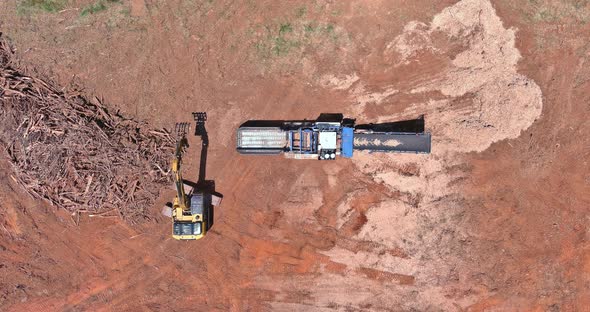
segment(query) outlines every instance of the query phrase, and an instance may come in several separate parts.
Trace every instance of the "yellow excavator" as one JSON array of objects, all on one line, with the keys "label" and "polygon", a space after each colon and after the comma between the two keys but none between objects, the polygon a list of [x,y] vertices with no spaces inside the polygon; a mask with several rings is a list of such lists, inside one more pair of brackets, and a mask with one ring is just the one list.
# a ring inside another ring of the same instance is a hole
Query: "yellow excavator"
[{"label": "yellow excavator", "polygon": [[213,207],[219,204],[221,200],[221,195],[216,193],[212,187],[212,181],[205,180],[205,174],[208,142],[208,138],[205,126],[205,122],[207,117],[205,112],[193,113],[196,124],[195,136],[201,136],[202,141],[201,160],[199,172],[199,180],[195,183],[183,179],[181,170],[183,154],[189,146],[186,135],[190,127],[190,123],[180,123],[176,124],[176,132],[177,140],[174,158],[172,159],[171,168],[174,178],[176,196],[171,204],[169,202],[162,212],[165,215],[171,217],[173,221],[172,228],[172,238],[179,240],[195,240],[203,238],[211,227],[213,223]]}]

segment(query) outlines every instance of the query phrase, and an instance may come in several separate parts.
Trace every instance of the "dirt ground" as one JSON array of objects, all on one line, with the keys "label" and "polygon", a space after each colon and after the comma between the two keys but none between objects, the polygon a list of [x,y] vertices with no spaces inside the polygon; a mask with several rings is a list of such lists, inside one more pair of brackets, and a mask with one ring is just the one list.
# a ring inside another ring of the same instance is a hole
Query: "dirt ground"
[{"label": "dirt ground", "polygon": [[[67,213],[30,198],[14,181],[12,168],[5,159],[0,164],[0,307],[2,311],[506,311],[590,311],[590,2],[581,0],[341,1],[113,0],[8,0],[0,2],[0,31],[13,43],[23,64],[64,86],[76,83],[125,114],[168,129],[178,121],[190,121],[192,111],[207,111],[210,143],[207,175],[225,197],[216,212],[214,228],[203,241],[181,242],[171,239],[169,219],[159,216],[159,208],[174,195],[165,189],[153,211],[155,221],[132,227],[114,218],[83,217],[77,227]],[[313,119],[323,112],[340,112],[362,123],[393,121],[425,113],[427,129],[433,133],[432,155],[355,154],[354,158],[326,162],[285,159],[281,157],[248,157],[235,153],[235,129],[247,119]],[[195,139],[190,149],[189,175],[196,175],[199,141]]]}]

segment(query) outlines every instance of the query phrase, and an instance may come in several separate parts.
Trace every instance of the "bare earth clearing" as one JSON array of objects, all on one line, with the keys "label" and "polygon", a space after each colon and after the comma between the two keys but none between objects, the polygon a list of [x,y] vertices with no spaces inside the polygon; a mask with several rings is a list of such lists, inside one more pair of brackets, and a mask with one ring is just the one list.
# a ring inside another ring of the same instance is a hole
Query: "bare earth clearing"
[{"label": "bare earth clearing", "polygon": [[[16,56],[29,72],[68,88],[73,84],[84,86],[87,97],[97,96],[125,114],[159,129],[190,118],[191,111],[208,111],[209,153],[208,174],[224,197],[212,231],[204,240],[188,243],[169,238],[170,221],[159,215],[159,208],[174,195],[164,187],[155,203],[141,208],[150,220],[133,226],[114,217],[91,217],[82,213],[77,227],[68,212],[26,195],[4,151],[0,181],[0,311],[180,311],[584,311],[590,307],[590,84],[590,3],[583,1],[492,1],[488,0],[434,1],[196,1],[192,0],[54,1],[55,11],[34,1],[0,1],[0,31],[17,48]],[[353,159],[325,162],[285,159],[281,157],[243,157],[234,152],[235,128],[246,119],[311,119],[323,112],[340,112],[361,122],[387,122],[425,114],[426,125],[433,135],[432,155],[356,154]],[[190,147],[187,176],[197,175],[198,148]]]}]

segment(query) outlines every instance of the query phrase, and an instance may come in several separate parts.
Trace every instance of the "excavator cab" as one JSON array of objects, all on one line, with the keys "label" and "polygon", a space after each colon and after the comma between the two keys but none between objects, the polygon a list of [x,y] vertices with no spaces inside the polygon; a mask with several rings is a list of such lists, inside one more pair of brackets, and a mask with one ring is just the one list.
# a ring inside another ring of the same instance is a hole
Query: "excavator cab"
[{"label": "excavator cab", "polygon": [[193,113],[196,124],[195,136],[200,136],[202,140],[202,147],[200,161],[199,176],[199,180],[195,183],[183,180],[181,171],[182,157],[186,148],[188,147],[188,141],[186,135],[190,127],[189,123],[180,123],[176,125],[177,145],[174,159],[172,161],[172,171],[174,175],[175,188],[177,193],[173,202],[164,207],[163,214],[173,219],[172,230],[172,237],[179,240],[195,240],[204,237],[213,223],[213,206],[219,204],[221,200],[220,194],[214,194],[214,189],[209,188],[210,181],[205,180],[206,161],[207,157],[208,138],[205,126],[205,122],[207,118],[206,113]]},{"label": "excavator cab", "polygon": [[173,224],[173,237],[176,239],[196,239],[200,238],[203,234],[203,226],[201,222],[191,223],[193,222],[183,222],[175,221]]},{"label": "excavator cab", "polygon": [[212,203],[212,195],[204,192],[196,192],[188,195],[190,199],[188,209],[183,211],[181,216],[173,215],[173,237],[176,239],[183,240],[200,239],[205,235],[211,224],[209,217],[211,215]]}]

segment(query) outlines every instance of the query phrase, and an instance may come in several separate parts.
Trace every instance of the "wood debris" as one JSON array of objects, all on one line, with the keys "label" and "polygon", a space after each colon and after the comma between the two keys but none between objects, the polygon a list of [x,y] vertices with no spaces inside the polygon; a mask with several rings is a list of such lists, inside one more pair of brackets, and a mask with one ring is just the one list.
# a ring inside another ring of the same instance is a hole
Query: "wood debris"
[{"label": "wood debris", "polygon": [[173,154],[174,142],[168,131],[149,128],[147,124],[136,121],[109,110],[99,98],[86,99],[81,92],[62,90],[49,81],[26,75],[14,59],[14,52],[0,34],[0,143],[8,154],[17,174],[16,179],[34,197],[45,199],[56,206],[77,214],[82,211],[98,216],[117,215],[132,224],[150,219],[148,209],[152,207],[161,189],[169,185],[172,177],[161,168],[168,168],[169,157]]}]

